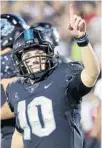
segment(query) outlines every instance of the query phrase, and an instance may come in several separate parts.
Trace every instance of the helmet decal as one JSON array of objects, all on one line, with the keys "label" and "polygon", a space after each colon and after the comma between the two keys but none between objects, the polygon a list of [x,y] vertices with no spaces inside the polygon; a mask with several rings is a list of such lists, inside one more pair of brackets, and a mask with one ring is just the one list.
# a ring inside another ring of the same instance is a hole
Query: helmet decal
[{"label": "helmet decal", "polygon": [[1,45],[1,50],[5,50],[3,49],[10,47],[8,48],[12,48],[13,47],[13,43],[15,39],[19,36],[22,31],[24,31],[24,29],[28,29],[29,27],[29,26],[25,21],[24,19],[19,16],[14,14],[1,14],[0,23],[0,31],[1,37],[0,41]]},{"label": "helmet decal", "polygon": [[32,31],[32,29],[28,29],[24,31],[24,37],[25,41],[29,41],[34,39],[33,29]]},{"label": "helmet decal", "polygon": [[0,26],[1,32],[1,36],[6,36],[11,33],[14,29],[15,28],[11,23],[6,20],[8,19],[0,19]]}]

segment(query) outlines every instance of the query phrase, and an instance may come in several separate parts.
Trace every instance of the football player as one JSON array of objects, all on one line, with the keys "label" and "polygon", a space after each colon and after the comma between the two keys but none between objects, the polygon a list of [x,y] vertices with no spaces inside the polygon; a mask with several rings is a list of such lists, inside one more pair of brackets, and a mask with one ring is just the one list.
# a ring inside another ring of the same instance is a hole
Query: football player
[{"label": "football player", "polygon": [[[10,110],[6,101],[6,97],[5,90],[9,82],[11,82],[15,79],[16,79],[17,72],[14,66],[12,58],[12,48],[14,39],[23,31],[26,25],[26,22],[20,17],[16,15],[12,14],[2,14],[0,20],[0,25],[1,31],[0,29],[1,39],[0,38],[1,46],[0,56],[1,60],[1,69],[0,73],[1,77],[1,116],[4,116],[2,115],[10,112]],[[4,148],[9,148],[11,147],[11,143],[12,135],[14,131],[15,127],[15,120],[13,115],[11,111],[10,115],[10,119],[11,117],[14,119],[2,120],[1,123],[1,130],[2,136],[1,147]],[[9,119],[9,116],[8,117]]]},{"label": "football player", "polygon": [[[26,148],[30,147],[31,148],[60,148],[83,148],[83,138],[80,127],[80,106],[81,98],[90,91],[92,87],[95,83],[99,74],[100,70],[98,62],[94,52],[91,46],[87,35],[86,34],[86,24],[84,20],[79,16],[75,15],[73,6],[71,4],[70,9],[70,14],[69,29],[72,35],[75,39],[78,45],[81,49],[84,68],[77,62],[62,63],[59,59],[54,56],[54,49],[56,45],[54,42],[52,37],[48,34],[48,30],[49,26],[46,26],[46,29],[42,29],[42,27],[32,27],[26,30],[15,40],[13,48],[13,56],[14,62],[19,71],[20,79],[8,85],[7,90],[8,99],[9,105],[14,113],[16,117],[16,129],[13,136],[12,141],[12,147],[16,147],[19,138],[19,148],[23,147]],[[21,136],[23,139],[23,146],[22,143]],[[54,31],[53,27],[51,31]]]}]

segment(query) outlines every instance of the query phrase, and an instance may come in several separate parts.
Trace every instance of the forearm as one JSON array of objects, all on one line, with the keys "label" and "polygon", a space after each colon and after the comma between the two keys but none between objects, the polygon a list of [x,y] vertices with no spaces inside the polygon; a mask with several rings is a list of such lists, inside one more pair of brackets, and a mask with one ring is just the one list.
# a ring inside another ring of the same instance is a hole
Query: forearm
[{"label": "forearm", "polygon": [[2,120],[14,118],[14,113],[12,112],[11,111],[9,107],[7,102],[5,102],[5,103],[0,109],[0,119]]},{"label": "forearm", "polygon": [[6,78],[1,80],[0,82],[3,86],[5,91],[6,91],[6,89],[9,83],[13,83],[12,82],[17,80],[19,78],[17,77],[14,77],[10,78]]},{"label": "forearm", "polygon": [[90,87],[94,85],[100,72],[99,64],[98,63],[97,58],[90,44],[89,45],[89,40],[87,35],[86,34],[86,24],[85,20],[81,18],[82,17],[76,15],[74,11],[75,10],[73,6],[74,5],[70,5],[69,18],[70,18],[69,20],[69,24],[68,29],[69,27],[70,32],[75,39],[78,45],[81,49],[82,55],[82,61],[84,65],[85,68],[84,69],[81,74],[81,79],[82,81],[85,86]]},{"label": "forearm", "polygon": [[7,48],[5,49],[0,51],[0,55],[3,55],[9,52],[10,50],[11,52],[11,48]]},{"label": "forearm", "polygon": [[22,136],[15,128],[15,131],[12,137],[12,139],[11,148],[23,148],[23,141]]},{"label": "forearm", "polygon": [[87,86],[90,87],[94,85],[96,81],[98,76],[99,76],[100,71],[100,67],[96,56],[94,51],[91,45],[90,46],[90,42],[87,46],[81,47],[80,47],[81,49],[82,61],[84,65],[84,69],[81,74],[81,78],[83,83]]}]

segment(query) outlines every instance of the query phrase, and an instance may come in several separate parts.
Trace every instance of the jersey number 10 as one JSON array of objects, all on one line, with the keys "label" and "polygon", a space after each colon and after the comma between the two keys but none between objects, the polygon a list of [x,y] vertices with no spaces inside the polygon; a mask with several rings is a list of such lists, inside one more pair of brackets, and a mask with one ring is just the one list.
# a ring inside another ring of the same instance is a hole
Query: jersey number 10
[{"label": "jersey number 10", "polygon": [[21,128],[24,130],[24,139],[26,140],[30,140],[31,138],[31,132],[37,136],[42,137],[50,135],[56,128],[55,118],[54,117],[52,105],[52,100],[49,99],[43,96],[39,96],[41,97],[37,97],[32,100],[28,105],[26,105],[26,101],[24,100],[19,102],[18,105],[18,117]]}]

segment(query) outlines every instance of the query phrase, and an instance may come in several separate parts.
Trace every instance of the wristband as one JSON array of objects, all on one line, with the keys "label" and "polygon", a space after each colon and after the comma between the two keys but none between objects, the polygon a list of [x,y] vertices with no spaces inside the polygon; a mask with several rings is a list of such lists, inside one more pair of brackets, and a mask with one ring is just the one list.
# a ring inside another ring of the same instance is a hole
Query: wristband
[{"label": "wristband", "polygon": [[74,38],[77,43],[79,47],[83,47],[87,45],[88,45],[89,41],[88,36],[86,33],[83,37],[79,38]]}]

